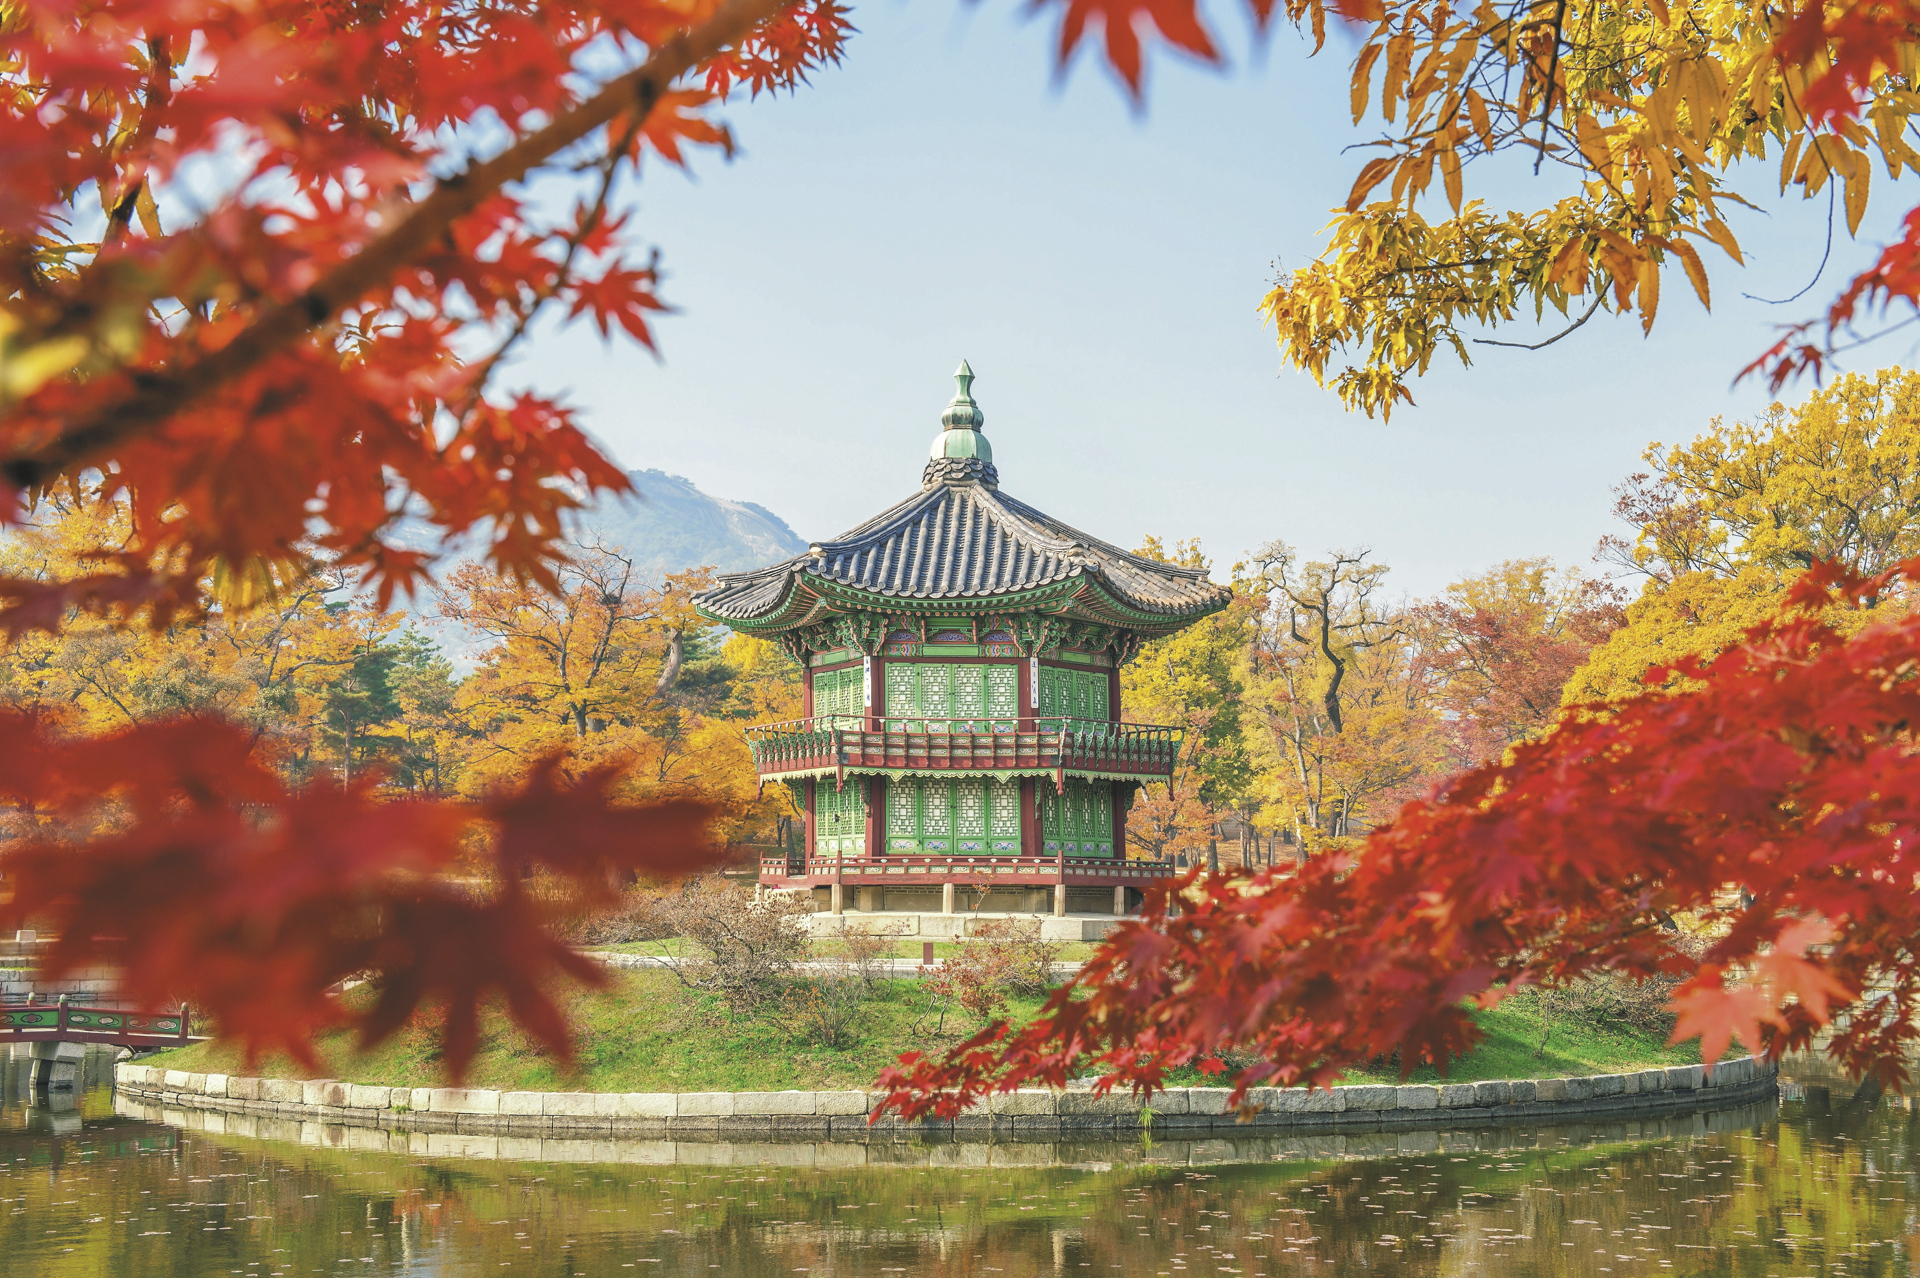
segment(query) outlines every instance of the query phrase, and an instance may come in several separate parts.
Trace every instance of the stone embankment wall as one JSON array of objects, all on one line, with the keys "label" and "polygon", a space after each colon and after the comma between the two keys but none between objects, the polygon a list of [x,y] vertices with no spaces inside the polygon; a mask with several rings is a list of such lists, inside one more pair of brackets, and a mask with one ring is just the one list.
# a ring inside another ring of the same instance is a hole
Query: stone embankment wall
[{"label": "stone embankment wall", "polygon": [[0,939],[0,1003],[21,1004],[32,993],[38,1002],[51,1003],[64,994],[77,1004],[110,1000],[119,983],[119,973],[114,969],[104,967],[80,969],[57,981],[37,980],[34,974],[35,965],[50,945],[50,940],[24,932],[10,939]]},{"label": "stone embankment wall", "polygon": [[1722,1062],[1708,1074],[1699,1065],[1586,1077],[1431,1085],[1355,1085],[1323,1090],[1254,1088],[1248,1100],[1261,1108],[1245,1123],[1226,1106],[1227,1089],[1175,1089],[1156,1095],[1147,1106],[1128,1096],[1095,1096],[1083,1089],[1018,1091],[991,1097],[985,1107],[956,1119],[907,1124],[891,1117],[868,1122],[881,1094],[866,1091],[701,1093],[574,1093],[377,1087],[326,1080],[282,1080],[184,1072],[123,1062],[115,1071],[116,1088],[122,1095],[170,1107],[207,1109],[376,1128],[491,1134],[590,1134],[683,1139],[865,1139],[881,1134],[1044,1136],[1053,1132],[1127,1132],[1145,1127],[1171,1133],[1220,1129],[1391,1130],[1524,1125],[1726,1108],[1776,1095],[1775,1067],[1749,1057]]}]

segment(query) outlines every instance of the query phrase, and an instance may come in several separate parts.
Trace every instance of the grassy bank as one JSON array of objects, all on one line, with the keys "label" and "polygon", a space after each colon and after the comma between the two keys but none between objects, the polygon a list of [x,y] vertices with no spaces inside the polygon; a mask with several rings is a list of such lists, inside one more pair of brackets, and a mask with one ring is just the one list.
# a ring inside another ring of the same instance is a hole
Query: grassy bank
[{"label": "grassy bank", "polygon": [[[658,1092],[864,1088],[904,1050],[939,1051],[977,1028],[957,1013],[948,1013],[942,1034],[924,986],[914,981],[879,981],[863,1002],[843,1046],[825,1047],[805,1031],[791,1004],[775,1001],[752,1013],[730,1015],[717,998],[685,989],[669,971],[643,970],[616,975],[609,991],[570,995],[565,1006],[577,1034],[578,1065],[567,1071],[497,1015],[488,1019],[466,1085],[496,1089]],[[1544,1055],[1537,1054],[1541,1027],[1533,1000],[1521,996],[1478,1018],[1488,1036],[1479,1049],[1448,1072],[1452,1081],[1593,1074],[1697,1061],[1694,1043],[1667,1049],[1662,1037],[1586,1015],[1556,1018]],[[441,1086],[445,1081],[431,1025],[415,1024],[371,1052],[359,1054],[344,1034],[324,1036],[318,1045],[322,1076],[373,1085]],[[268,1059],[249,1069],[239,1051],[211,1043],[160,1054],[153,1063],[193,1071],[296,1076],[299,1071],[286,1059]],[[1398,1071],[1354,1071],[1348,1082],[1398,1082]],[[1015,998],[1010,1014],[1024,1020],[1038,1011],[1039,998]],[[1423,1068],[1413,1081],[1434,1081],[1438,1075]]]}]

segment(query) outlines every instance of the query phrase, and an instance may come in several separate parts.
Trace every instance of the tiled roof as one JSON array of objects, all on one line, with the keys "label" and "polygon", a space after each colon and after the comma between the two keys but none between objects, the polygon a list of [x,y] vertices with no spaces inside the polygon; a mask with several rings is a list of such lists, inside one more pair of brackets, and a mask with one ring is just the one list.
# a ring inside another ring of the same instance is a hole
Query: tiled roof
[{"label": "tiled roof", "polygon": [[1213,612],[1227,601],[1228,590],[1208,580],[1204,572],[1141,558],[1080,532],[979,482],[932,482],[919,493],[843,535],[783,563],[747,573],[725,574],[697,600],[703,611],[721,620],[747,621],[779,611],[793,587],[807,577],[892,598],[982,600],[1057,583],[1078,574],[1094,578],[1112,597],[1136,610],[1175,619]]}]

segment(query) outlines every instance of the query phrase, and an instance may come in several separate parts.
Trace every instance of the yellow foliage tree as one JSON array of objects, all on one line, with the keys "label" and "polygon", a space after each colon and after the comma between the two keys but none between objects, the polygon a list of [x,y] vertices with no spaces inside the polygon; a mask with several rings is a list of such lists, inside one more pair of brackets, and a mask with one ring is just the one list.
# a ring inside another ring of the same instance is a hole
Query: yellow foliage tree
[{"label": "yellow foliage tree", "polygon": [[1303,848],[1366,831],[1445,768],[1448,742],[1434,706],[1431,673],[1400,609],[1381,602],[1387,566],[1367,562],[1368,552],[1335,552],[1324,560],[1302,563],[1292,547],[1274,541],[1256,552],[1244,589],[1259,596],[1261,609],[1250,653],[1245,706],[1255,758],[1261,764],[1267,817],[1292,822]]},{"label": "yellow foliage tree", "polygon": [[[1567,703],[1627,697],[1642,689],[1646,670],[1688,656],[1707,656],[1723,650],[1774,609],[1787,585],[1817,559],[1833,559],[1870,574],[1920,551],[1920,374],[1891,368],[1871,376],[1849,374],[1792,409],[1776,403],[1754,423],[1714,424],[1690,445],[1648,449],[1649,473],[1634,476],[1621,489],[1617,511],[1636,529],[1631,539],[1611,538],[1602,544],[1603,557],[1646,579],[1640,597],[1627,608],[1627,624],[1599,646],[1566,686]],[[1835,609],[1830,622],[1850,634],[1883,613]]]},{"label": "yellow foliage tree", "polygon": [[[1851,234],[1861,226],[1876,164],[1892,182],[1920,161],[1912,136],[1916,47],[1911,38],[1890,42],[1887,56],[1860,61],[1860,118],[1809,108],[1808,88],[1829,66],[1824,38],[1805,61],[1779,58],[1775,45],[1795,16],[1794,7],[1735,0],[1670,5],[1664,0],[1461,6],[1438,0],[1364,0],[1340,6],[1366,30],[1351,69],[1351,112],[1356,124],[1374,112],[1385,127],[1328,230],[1329,245],[1317,260],[1280,278],[1262,303],[1286,359],[1336,389],[1347,406],[1386,416],[1443,348],[1470,364],[1469,343],[1521,344],[1470,336],[1476,331],[1554,312],[1576,329],[1598,312],[1633,313],[1651,330],[1667,277],[1677,268],[1704,305],[1711,301],[1706,254],[1744,259],[1725,215],[1728,206],[1755,206],[1771,188],[1827,198]],[[1470,197],[1473,165],[1509,152],[1547,175],[1549,194],[1534,210],[1497,211]],[[1287,14],[1323,35],[1322,0],[1288,0]],[[1437,179],[1446,209],[1419,208]]]},{"label": "yellow foliage tree", "polygon": [[[716,628],[693,612],[691,597],[712,581],[709,568],[670,574],[656,587],[619,548],[591,544],[575,549],[555,591],[500,577],[475,564],[454,572],[441,595],[440,615],[491,641],[457,698],[471,731],[464,754],[461,787],[476,794],[512,782],[536,759],[560,752],[582,768],[616,760],[629,766],[624,783],[632,799],[694,795],[719,806],[718,832],[735,841],[761,832],[782,811],[780,795],[762,795],[749,750],[729,710],[738,683],[724,657],[707,652]],[[736,646],[735,656],[754,665],[762,684],[778,685],[764,652]],[[777,692],[741,692],[747,706],[779,700]]]},{"label": "yellow foliage tree", "polygon": [[[56,719],[73,730],[94,733],[182,714],[214,713],[252,727],[271,757],[297,776],[322,767],[352,768],[352,760],[329,735],[329,708],[340,685],[398,626],[399,618],[354,601],[345,576],[310,562],[270,597],[236,610],[213,604],[203,617],[176,616],[156,630],[142,617],[127,626],[75,611],[56,633],[30,632],[8,647],[0,661],[0,699]],[[86,491],[51,494],[35,508],[31,522],[0,540],[0,571],[38,582],[68,581],[91,570],[86,552],[123,534],[126,509]]]}]

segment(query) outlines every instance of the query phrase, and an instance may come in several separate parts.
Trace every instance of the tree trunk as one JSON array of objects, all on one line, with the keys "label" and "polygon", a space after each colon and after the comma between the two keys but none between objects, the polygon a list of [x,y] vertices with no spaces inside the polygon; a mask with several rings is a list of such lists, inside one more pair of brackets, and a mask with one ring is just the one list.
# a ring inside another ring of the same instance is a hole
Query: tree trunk
[{"label": "tree trunk", "polygon": [[681,669],[684,657],[683,637],[680,630],[669,631],[668,650],[656,683],[656,695],[663,696],[669,692],[676,682]]}]

